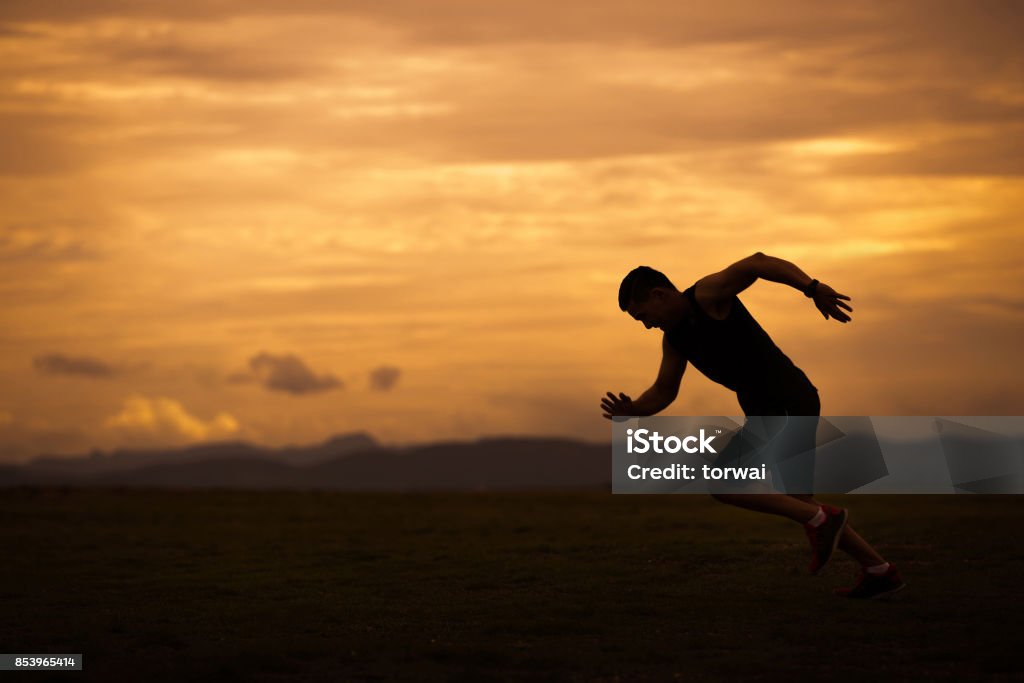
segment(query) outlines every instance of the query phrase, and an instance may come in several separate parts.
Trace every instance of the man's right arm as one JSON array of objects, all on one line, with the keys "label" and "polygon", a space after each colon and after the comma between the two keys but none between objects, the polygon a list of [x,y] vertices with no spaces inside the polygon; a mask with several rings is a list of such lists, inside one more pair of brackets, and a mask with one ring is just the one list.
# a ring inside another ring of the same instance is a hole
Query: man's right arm
[{"label": "man's right arm", "polygon": [[667,341],[667,337],[663,337],[662,347],[663,353],[661,364],[657,378],[651,387],[635,400],[622,393],[617,396],[609,391],[601,402],[603,416],[607,419],[617,416],[642,416],[653,415],[667,408],[677,397],[680,384],[687,365],[687,360],[679,354]]},{"label": "man's right arm", "polygon": [[668,343],[667,338],[663,338],[662,348],[663,352],[662,360],[658,375],[653,385],[640,396],[620,409],[626,411],[618,414],[642,416],[653,415],[660,412],[669,406],[677,397],[682,378],[687,365],[686,359],[679,355],[672,346]]}]

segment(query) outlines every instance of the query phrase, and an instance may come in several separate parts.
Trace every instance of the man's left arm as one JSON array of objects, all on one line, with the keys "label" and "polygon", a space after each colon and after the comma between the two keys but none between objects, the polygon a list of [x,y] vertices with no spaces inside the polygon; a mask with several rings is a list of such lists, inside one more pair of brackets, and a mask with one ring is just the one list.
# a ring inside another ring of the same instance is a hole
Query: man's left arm
[{"label": "man's left arm", "polygon": [[830,317],[844,323],[849,322],[851,318],[847,311],[852,312],[852,308],[844,301],[850,301],[850,297],[837,292],[828,285],[810,277],[794,264],[779,258],[760,254],[760,278],[789,285],[799,290],[814,301],[815,305],[826,320]]},{"label": "man's left arm", "polygon": [[724,270],[701,279],[700,285],[705,294],[719,300],[729,299],[749,287],[759,278],[788,285],[802,292],[813,299],[816,306],[826,320],[830,317],[845,323],[851,319],[847,312],[854,310],[844,301],[849,301],[850,297],[839,293],[826,284],[813,279],[791,262],[758,252],[733,264]]}]

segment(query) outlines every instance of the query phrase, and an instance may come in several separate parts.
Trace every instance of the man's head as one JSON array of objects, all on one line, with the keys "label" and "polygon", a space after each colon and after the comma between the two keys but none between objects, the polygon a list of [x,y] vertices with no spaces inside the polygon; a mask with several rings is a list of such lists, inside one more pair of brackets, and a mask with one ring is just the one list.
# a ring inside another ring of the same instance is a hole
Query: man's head
[{"label": "man's head", "polygon": [[648,329],[655,327],[666,330],[678,325],[684,319],[686,307],[678,290],[663,273],[647,266],[639,266],[626,275],[620,286],[618,298],[620,309],[630,314],[633,318],[642,322]]}]

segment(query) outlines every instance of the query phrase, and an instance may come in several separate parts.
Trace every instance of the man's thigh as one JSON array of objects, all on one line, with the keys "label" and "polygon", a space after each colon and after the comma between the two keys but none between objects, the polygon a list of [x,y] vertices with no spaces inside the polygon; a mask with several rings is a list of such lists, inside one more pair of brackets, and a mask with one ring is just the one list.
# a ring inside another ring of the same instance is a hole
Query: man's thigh
[{"label": "man's thigh", "polygon": [[776,489],[791,495],[813,495],[816,458],[816,448],[818,416],[800,416],[789,416],[789,422],[779,433],[766,454],[766,461],[771,467]]},{"label": "man's thigh", "polygon": [[[712,464],[717,467],[759,467],[763,464],[771,474],[773,489],[781,493],[813,495],[816,435],[818,416],[771,415],[767,416],[750,415]],[[736,490],[741,491],[743,482],[737,482]]]}]

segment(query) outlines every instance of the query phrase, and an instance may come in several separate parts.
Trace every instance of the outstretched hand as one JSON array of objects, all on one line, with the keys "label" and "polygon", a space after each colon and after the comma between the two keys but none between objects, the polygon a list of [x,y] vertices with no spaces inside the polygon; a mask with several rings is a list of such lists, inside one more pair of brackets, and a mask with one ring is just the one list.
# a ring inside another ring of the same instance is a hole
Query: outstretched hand
[{"label": "outstretched hand", "polygon": [[603,412],[603,417],[610,420],[615,416],[630,416],[635,415],[632,399],[627,395],[620,392],[618,397],[611,392],[607,392],[606,397],[602,397],[601,404]]},{"label": "outstretched hand", "polygon": [[852,319],[846,312],[840,309],[852,312],[852,308],[842,300],[849,301],[851,297],[838,293],[828,285],[819,282],[816,288],[814,297],[814,303],[826,320],[830,317],[844,323],[848,322]]}]

